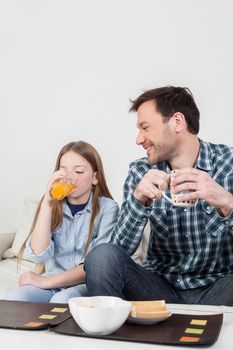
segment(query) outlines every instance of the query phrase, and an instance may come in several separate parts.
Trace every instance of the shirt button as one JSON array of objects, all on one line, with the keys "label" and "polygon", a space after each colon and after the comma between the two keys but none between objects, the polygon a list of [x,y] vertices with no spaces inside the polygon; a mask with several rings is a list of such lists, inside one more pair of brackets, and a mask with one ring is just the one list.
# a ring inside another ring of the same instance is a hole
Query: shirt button
[{"label": "shirt button", "polygon": [[177,279],[177,282],[180,282],[180,279]]},{"label": "shirt button", "polygon": [[149,210],[147,210],[147,214],[150,215],[151,211]]}]

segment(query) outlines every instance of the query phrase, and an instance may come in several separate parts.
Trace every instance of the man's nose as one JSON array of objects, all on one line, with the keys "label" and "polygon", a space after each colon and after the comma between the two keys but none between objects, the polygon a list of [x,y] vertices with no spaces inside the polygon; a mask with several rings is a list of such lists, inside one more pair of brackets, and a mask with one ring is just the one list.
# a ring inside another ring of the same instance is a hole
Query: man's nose
[{"label": "man's nose", "polygon": [[141,132],[139,132],[136,138],[136,143],[137,145],[141,145],[144,141],[145,139]]}]

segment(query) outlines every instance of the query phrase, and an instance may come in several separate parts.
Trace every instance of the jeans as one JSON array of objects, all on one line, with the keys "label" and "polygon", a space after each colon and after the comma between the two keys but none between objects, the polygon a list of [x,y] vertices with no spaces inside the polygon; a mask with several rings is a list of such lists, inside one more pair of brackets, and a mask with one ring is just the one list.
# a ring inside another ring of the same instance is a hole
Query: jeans
[{"label": "jeans", "polygon": [[220,278],[210,286],[186,290],[180,290],[171,286],[164,278],[147,270],[143,267],[135,263],[128,255],[125,250],[112,244],[101,244],[94,248],[87,256],[85,260],[84,266],[86,273],[86,282],[88,290],[90,296],[104,295],[120,297],[127,300],[148,300],[163,299],[168,303],[222,305],[233,306],[233,274]]},{"label": "jeans", "polygon": [[62,303],[67,303],[70,298],[83,296],[87,296],[88,294],[87,288],[85,284],[79,285],[60,290],[61,289],[43,289],[30,285],[26,285],[15,289],[9,292],[4,300],[26,301],[31,302],[39,302]]}]

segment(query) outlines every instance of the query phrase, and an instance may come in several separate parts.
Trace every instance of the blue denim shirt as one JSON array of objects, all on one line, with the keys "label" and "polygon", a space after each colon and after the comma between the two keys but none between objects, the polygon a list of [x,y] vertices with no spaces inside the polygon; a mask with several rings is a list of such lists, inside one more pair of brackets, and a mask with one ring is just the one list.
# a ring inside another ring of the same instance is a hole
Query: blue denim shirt
[{"label": "blue denim shirt", "polygon": [[[91,195],[86,207],[81,211],[76,213],[74,218],[65,200],[63,203],[63,212],[64,212],[62,225],[59,228],[52,232],[50,244],[45,251],[38,255],[33,252],[30,242],[30,237],[26,243],[26,250],[32,261],[36,263],[45,263],[45,275],[53,274],[65,271],[75,267],[83,261],[83,256],[82,256],[87,240],[89,224],[91,216],[93,203],[93,196]],[[98,214],[95,219],[91,241],[87,253],[94,247],[99,244],[109,242],[111,237],[112,231],[116,221],[119,209],[117,203],[111,199],[106,197],[100,197],[99,200],[100,209]]]}]

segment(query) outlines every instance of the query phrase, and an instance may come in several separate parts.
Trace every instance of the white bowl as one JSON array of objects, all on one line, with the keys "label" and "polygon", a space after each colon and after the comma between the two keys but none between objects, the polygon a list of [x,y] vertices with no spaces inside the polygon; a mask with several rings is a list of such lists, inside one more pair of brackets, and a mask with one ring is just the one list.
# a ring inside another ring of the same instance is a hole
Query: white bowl
[{"label": "white bowl", "polygon": [[92,335],[106,335],[112,333],[122,326],[128,317],[131,310],[132,306],[131,302],[126,301],[120,298],[108,296],[97,296],[95,297],[78,297],[69,299],[69,308],[72,315],[74,319],[82,330],[86,333]]}]

